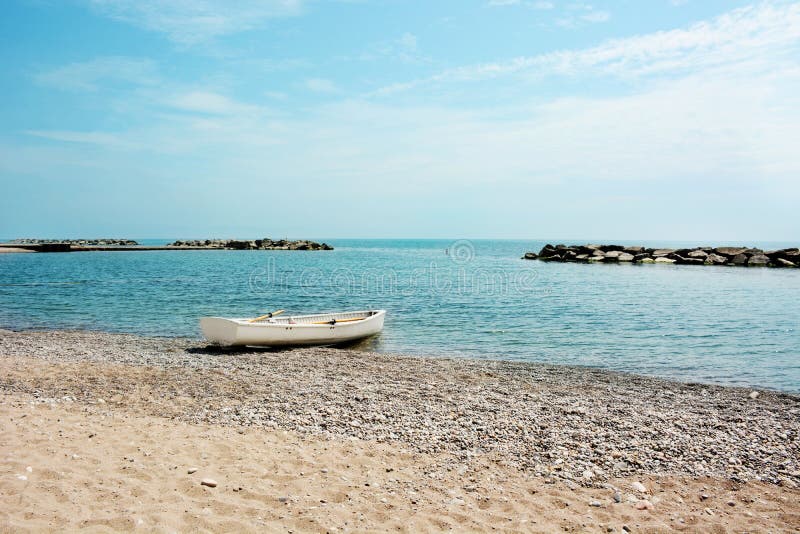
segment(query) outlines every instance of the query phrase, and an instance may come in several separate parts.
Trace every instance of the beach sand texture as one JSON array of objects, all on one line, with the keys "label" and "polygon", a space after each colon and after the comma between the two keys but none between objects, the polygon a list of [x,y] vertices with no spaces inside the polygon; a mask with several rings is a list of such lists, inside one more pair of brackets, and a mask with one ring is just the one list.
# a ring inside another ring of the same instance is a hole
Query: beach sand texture
[{"label": "beach sand texture", "polygon": [[[765,392],[752,399],[748,390],[689,385],[613,373],[547,366],[409,358],[327,349],[217,353],[191,341],[79,332],[19,333],[0,331],[0,456],[0,530],[44,530],[273,531],[296,532],[488,530],[515,531],[660,532],[670,530],[695,532],[800,531],[800,492],[797,488],[798,397]],[[691,437],[660,453],[665,461],[655,463],[661,443],[656,427],[673,440],[672,431],[685,430]],[[506,419],[512,416],[519,423],[554,426],[546,436],[520,434]],[[693,457],[690,442],[707,445],[717,443],[705,456]],[[608,418],[618,436],[604,436],[596,425]],[[600,453],[587,451],[601,442],[610,445]],[[758,470],[773,484],[752,480]],[[214,479],[216,487],[202,486],[203,479]],[[527,399],[518,389],[529,387]]]}]

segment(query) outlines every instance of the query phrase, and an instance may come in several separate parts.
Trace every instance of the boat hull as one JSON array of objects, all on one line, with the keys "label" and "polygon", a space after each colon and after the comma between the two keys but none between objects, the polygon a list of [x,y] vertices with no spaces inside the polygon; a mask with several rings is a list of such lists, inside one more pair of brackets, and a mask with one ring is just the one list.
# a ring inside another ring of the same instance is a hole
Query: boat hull
[{"label": "boat hull", "polygon": [[[216,317],[205,317],[200,319],[201,331],[208,342],[222,346],[255,346],[278,347],[331,345],[350,342],[372,336],[380,332],[383,327],[385,310],[353,312],[292,317],[266,321],[252,322],[246,319],[236,319]],[[360,314],[369,314],[362,319],[352,320]],[[327,323],[334,319],[338,322],[331,324]]]}]

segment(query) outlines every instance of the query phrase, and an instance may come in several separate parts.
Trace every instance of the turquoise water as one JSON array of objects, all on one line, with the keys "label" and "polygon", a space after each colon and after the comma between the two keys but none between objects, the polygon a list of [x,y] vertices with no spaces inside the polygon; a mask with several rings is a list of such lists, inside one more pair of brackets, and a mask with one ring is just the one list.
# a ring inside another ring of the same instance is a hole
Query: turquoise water
[{"label": "turquoise water", "polygon": [[587,365],[693,381],[758,386],[800,393],[800,270],[648,265],[591,265],[520,261],[523,252],[541,248],[543,241],[479,241],[331,240],[333,252],[239,251],[193,251],[103,252],[60,254],[0,254],[0,326],[8,328],[90,329],[151,335],[200,337],[196,319],[203,315],[252,316],[281,308],[297,313],[345,309],[384,308],[389,310],[383,335],[364,344],[364,348],[385,351]]}]

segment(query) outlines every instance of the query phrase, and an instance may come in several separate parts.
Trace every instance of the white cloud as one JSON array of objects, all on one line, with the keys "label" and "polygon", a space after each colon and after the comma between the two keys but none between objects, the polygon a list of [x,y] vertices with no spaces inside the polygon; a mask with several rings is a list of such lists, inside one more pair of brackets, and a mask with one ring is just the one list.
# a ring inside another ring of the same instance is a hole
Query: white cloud
[{"label": "white cloud", "polygon": [[153,85],[158,83],[158,77],[155,63],[148,59],[112,56],[99,58],[86,62],[73,63],[57,68],[41,72],[33,76],[37,83],[54,87],[62,90],[81,91],[96,91],[102,83],[124,82],[135,85]]},{"label": "white cloud", "polygon": [[85,0],[93,10],[102,15],[149,30],[166,34],[173,41],[184,44],[193,44],[219,36],[249,30],[258,27],[270,18],[293,16],[302,12],[303,0],[96,0]]}]

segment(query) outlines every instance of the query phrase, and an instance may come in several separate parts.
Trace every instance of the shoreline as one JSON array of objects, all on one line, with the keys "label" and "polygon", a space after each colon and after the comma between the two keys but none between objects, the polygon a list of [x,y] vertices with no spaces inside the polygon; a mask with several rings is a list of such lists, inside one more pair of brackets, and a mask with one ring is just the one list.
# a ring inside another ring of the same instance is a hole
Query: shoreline
[{"label": "shoreline", "polygon": [[[135,528],[139,523],[162,528],[223,530],[244,521],[237,529],[376,530],[392,524],[401,530],[445,530],[449,528],[549,531],[563,528],[604,532],[676,530],[703,531],[708,529],[793,531],[800,523],[800,396],[775,392],[685,383],[588,368],[529,363],[417,357],[325,348],[224,352],[185,338],[158,338],[80,331],[0,331],[0,407],[4,416],[1,449],[10,461],[0,477],[1,523],[11,528],[77,528],[99,514],[115,529]],[[50,523],[13,498],[24,486],[25,495],[58,521]],[[164,486],[176,500],[171,513],[159,503]],[[111,490],[114,510],[92,502]],[[214,477],[220,488],[201,488],[200,477]],[[51,500],[53,491],[67,496],[65,508]],[[185,470],[193,465],[201,470],[194,478]],[[134,504],[128,492],[140,495]]]},{"label": "shoreline", "polygon": [[[479,357],[466,353],[442,353],[419,351],[404,352],[375,350],[357,347],[358,343],[350,346],[310,347],[310,349],[326,349],[378,355],[388,357],[441,360],[453,363],[462,362],[486,362],[500,364],[506,363],[553,368],[561,368],[577,372],[588,371],[655,380],[691,386],[708,387],[716,387],[741,390],[745,394],[755,392],[766,392],[800,398],[800,390],[788,390],[757,384],[744,383],[740,384],[700,380],[655,374],[649,374],[632,370],[614,369],[593,365],[586,365],[527,360],[519,357],[507,356],[501,353],[490,353],[488,357]],[[301,347],[291,348],[247,347],[223,348],[210,345],[200,333],[194,336],[174,335],[150,335],[124,331],[113,331],[101,329],[75,328],[18,327],[0,324],[0,336],[3,332],[16,334],[35,333],[53,333],[90,334],[118,336],[130,336],[136,338],[182,342],[208,348],[210,352],[215,350],[222,354],[231,354],[259,352],[277,353],[305,349]]]}]

